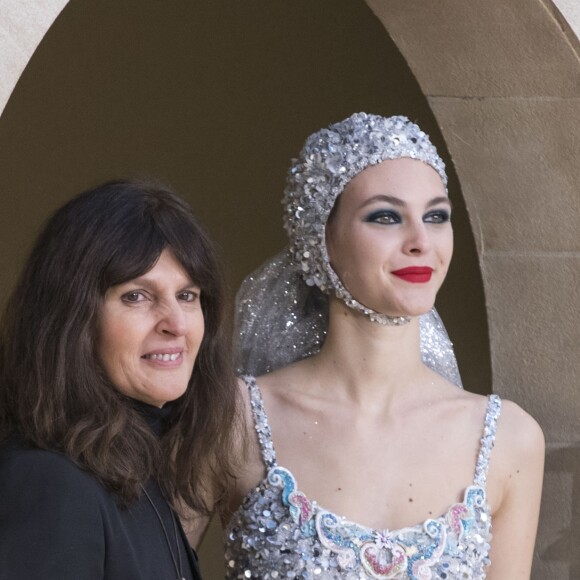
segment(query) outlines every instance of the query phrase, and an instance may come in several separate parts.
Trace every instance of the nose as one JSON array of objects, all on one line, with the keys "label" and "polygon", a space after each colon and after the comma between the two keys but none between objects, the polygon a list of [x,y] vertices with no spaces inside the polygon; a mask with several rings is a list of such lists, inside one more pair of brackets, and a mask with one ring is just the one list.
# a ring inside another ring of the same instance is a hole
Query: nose
[{"label": "nose", "polygon": [[157,329],[161,334],[175,336],[184,336],[187,332],[187,319],[181,306],[176,300],[162,305],[159,315],[159,320],[157,325]]},{"label": "nose", "polygon": [[404,242],[404,247],[403,249],[404,253],[411,255],[421,255],[428,251],[430,245],[430,241],[426,226],[421,219],[421,221],[416,221],[408,222],[406,230],[406,236]]}]

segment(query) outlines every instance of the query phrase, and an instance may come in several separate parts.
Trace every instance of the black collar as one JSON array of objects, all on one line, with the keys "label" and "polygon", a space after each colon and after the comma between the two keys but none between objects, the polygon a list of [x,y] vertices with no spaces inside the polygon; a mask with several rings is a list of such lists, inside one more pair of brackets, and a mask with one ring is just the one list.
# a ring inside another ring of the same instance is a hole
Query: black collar
[{"label": "black collar", "polygon": [[163,434],[167,427],[167,425],[173,409],[173,405],[170,401],[160,408],[135,399],[130,399],[133,406],[143,417],[153,432],[159,437]]}]

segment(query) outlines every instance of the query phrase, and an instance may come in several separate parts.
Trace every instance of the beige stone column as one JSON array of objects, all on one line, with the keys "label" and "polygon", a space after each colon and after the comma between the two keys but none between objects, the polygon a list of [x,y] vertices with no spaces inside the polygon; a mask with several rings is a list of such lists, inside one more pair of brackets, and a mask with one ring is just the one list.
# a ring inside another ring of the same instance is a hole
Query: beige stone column
[{"label": "beige stone column", "polygon": [[456,0],[433,2],[402,2],[395,0],[367,0],[407,60],[432,107],[458,173],[476,239],[485,288],[493,372],[493,391],[519,403],[539,420],[547,439],[547,468],[534,574],[538,580],[580,578],[580,355],[580,69],[579,51],[580,5],[574,0],[559,0],[559,6],[534,0],[490,1],[475,4]]}]

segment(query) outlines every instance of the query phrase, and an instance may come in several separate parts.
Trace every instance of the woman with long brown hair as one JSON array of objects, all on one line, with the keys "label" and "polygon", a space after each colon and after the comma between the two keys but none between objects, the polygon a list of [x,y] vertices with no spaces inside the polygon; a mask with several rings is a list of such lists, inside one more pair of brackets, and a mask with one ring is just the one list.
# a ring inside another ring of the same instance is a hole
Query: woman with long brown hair
[{"label": "woman with long brown hair", "polygon": [[8,305],[2,322],[0,346],[0,578],[41,578],[45,580],[125,580],[196,579],[200,577],[195,555],[189,547],[178,517],[210,512],[205,498],[224,495],[235,463],[231,451],[237,423],[237,398],[224,319],[224,290],[221,270],[212,244],[183,199],[160,184],[117,181],[77,195],[52,216],[38,238]]}]

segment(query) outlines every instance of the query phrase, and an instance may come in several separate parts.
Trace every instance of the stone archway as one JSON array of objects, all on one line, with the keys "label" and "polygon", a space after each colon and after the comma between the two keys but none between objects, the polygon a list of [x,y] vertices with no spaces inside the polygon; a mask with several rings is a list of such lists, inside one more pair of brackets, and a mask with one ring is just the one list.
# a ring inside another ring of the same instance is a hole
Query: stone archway
[{"label": "stone archway", "polygon": [[391,1],[367,0],[410,65],[439,123],[458,174],[474,230],[485,287],[490,338],[494,391],[521,404],[537,418],[546,433],[547,451],[545,486],[534,578],[579,578],[580,560],[572,546],[579,546],[580,438],[579,349],[580,339],[580,172],[578,166],[580,152],[580,4],[570,1],[492,1],[477,6],[454,0],[434,3],[407,3]]},{"label": "stone archway", "polygon": [[17,82],[29,61],[45,34],[68,2],[68,0],[3,0],[0,9],[0,71],[0,115],[1,115]]},{"label": "stone archway", "polygon": [[[580,126],[580,11],[575,0],[518,0],[508,3],[493,0],[476,8],[459,0],[446,0],[436,3],[404,3],[393,0],[366,0],[411,67],[435,115],[454,162],[469,211],[485,285],[495,391],[518,402],[536,416],[545,430],[548,450],[547,472],[535,578],[571,578],[580,575],[580,561],[573,548],[579,543],[580,509],[574,497],[580,496],[580,441],[577,349],[580,342],[580,236],[578,232],[580,175],[575,166],[580,155],[580,138],[575,128]],[[0,79],[0,114],[36,47],[68,1],[61,0],[4,0],[0,9]]]}]

